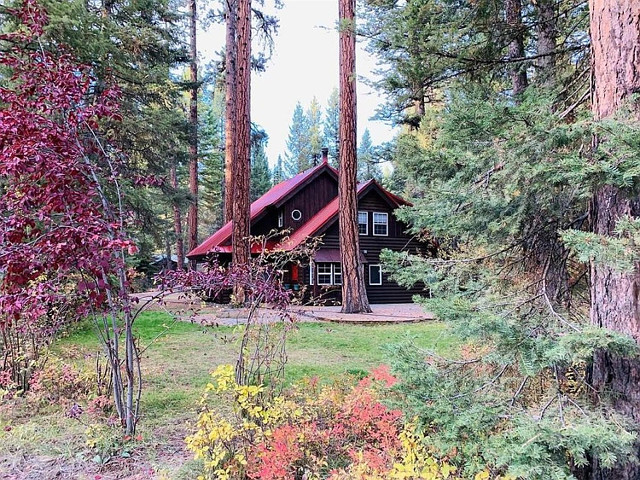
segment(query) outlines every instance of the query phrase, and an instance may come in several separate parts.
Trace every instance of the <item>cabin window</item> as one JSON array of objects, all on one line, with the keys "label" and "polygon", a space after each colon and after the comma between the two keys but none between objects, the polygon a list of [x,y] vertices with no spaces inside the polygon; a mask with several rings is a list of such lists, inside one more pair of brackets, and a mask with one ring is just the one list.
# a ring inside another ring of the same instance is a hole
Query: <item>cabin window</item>
[{"label": "cabin window", "polygon": [[382,276],[381,267],[378,263],[378,265],[369,265],[369,285],[382,285]]},{"label": "cabin window", "polygon": [[291,216],[294,221],[298,221],[301,220],[302,216],[302,212],[299,210],[296,209],[291,212]]},{"label": "cabin window", "polygon": [[309,273],[310,285],[314,285],[315,283],[315,279],[314,264],[313,262],[309,264]]},{"label": "cabin window", "polygon": [[321,263],[316,263],[317,279],[318,285],[342,285],[342,280],[341,263],[335,263],[323,262]]},{"label": "cabin window", "polygon": [[339,263],[335,263],[331,265],[333,265],[334,275],[333,283],[336,285],[342,285],[342,279],[341,264]]},{"label": "cabin window", "polygon": [[332,285],[332,263],[317,263],[317,275],[318,285]]},{"label": "cabin window", "polygon": [[388,236],[388,213],[374,212],[373,215],[373,235],[382,236]]},{"label": "cabin window", "polygon": [[278,227],[278,228],[282,228],[284,224],[284,211],[282,210],[281,209],[278,213],[277,223]]},{"label": "cabin window", "polygon": [[360,235],[368,235],[368,212],[364,211],[359,211],[358,214],[358,230]]}]

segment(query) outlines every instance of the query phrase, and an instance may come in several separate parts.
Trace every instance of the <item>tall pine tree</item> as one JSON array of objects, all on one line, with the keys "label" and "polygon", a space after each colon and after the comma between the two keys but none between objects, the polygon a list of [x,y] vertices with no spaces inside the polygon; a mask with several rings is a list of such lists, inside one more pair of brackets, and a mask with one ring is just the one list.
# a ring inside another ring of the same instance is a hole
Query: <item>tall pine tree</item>
[{"label": "tall pine tree", "polygon": [[295,107],[287,141],[287,149],[284,166],[285,175],[289,178],[304,170],[308,169],[311,165],[312,160],[311,157],[312,153],[310,147],[311,136],[310,135],[308,118],[302,106],[299,101]]},{"label": "tall pine tree", "polygon": [[337,166],[339,155],[339,141],[338,137],[339,125],[339,92],[337,88],[334,88],[329,97],[325,111],[323,126],[323,132],[324,146],[328,147],[329,161],[333,166]]},{"label": "tall pine tree", "polygon": [[365,129],[359,146],[357,155],[358,161],[358,181],[365,181],[373,179],[380,181],[381,177],[381,171],[376,156],[375,148],[372,142],[371,135],[369,129]]}]

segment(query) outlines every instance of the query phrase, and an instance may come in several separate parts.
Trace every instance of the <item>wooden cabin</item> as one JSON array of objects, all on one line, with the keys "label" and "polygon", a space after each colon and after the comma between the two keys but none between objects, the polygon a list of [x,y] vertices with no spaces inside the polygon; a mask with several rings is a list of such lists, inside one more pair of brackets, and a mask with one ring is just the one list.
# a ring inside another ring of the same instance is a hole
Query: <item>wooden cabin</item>
[{"label": "wooden cabin", "polygon": [[[303,291],[313,299],[340,300],[342,278],[339,245],[338,202],[338,171],[328,164],[326,151],[323,151],[322,163],[276,185],[251,205],[251,236],[265,235],[276,229],[285,229],[290,232],[288,238],[274,240],[265,247],[291,250],[313,237],[322,237],[322,242],[308,265],[289,265],[283,275],[283,282],[287,288]],[[379,257],[382,249],[423,253],[427,250],[427,246],[406,233],[407,226],[396,219],[393,213],[395,209],[409,203],[388,191],[373,179],[358,185],[358,218],[361,259],[363,263],[367,293],[370,303],[409,303],[414,295],[424,292],[423,288],[417,287],[409,290],[396,284],[382,271]],[[204,261],[216,254],[221,262],[230,261],[232,224],[228,222],[196,248],[187,254],[187,258]],[[256,255],[262,246],[252,245],[252,253]]]}]

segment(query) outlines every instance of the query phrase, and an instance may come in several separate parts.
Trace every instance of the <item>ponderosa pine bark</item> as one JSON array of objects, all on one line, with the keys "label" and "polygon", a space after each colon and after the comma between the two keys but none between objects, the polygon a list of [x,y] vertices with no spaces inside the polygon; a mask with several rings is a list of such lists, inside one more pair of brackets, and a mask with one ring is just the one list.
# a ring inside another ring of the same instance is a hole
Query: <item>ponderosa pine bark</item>
[{"label": "ponderosa pine bark", "polygon": [[538,58],[536,64],[544,78],[553,78],[555,63],[555,54],[557,38],[557,21],[556,6],[557,2],[554,0],[539,0],[535,3],[538,15],[537,34],[537,54]]},{"label": "ponderosa pine bark", "polygon": [[225,63],[225,86],[226,90],[225,113],[225,157],[224,206],[224,223],[233,220],[234,199],[233,166],[237,141],[236,118],[236,113],[237,96],[236,91],[237,71],[236,67],[237,57],[236,39],[237,21],[237,0],[226,0],[226,30]]},{"label": "ponderosa pine bark", "polygon": [[[640,108],[636,102],[628,102],[633,94],[640,90],[640,4],[637,0],[589,0],[593,79],[592,108],[596,121],[613,116],[623,104],[631,110],[636,119],[640,121]],[[640,264],[630,273],[620,273],[607,266],[591,264],[591,321],[594,325],[609,328],[628,335],[640,342]],[[640,360],[621,357],[600,351],[594,358],[592,377],[593,386],[603,395],[607,396],[618,411],[629,416],[636,422],[640,422]],[[606,185],[599,189],[592,200],[590,212],[592,229],[596,233],[604,235],[615,235],[614,230],[618,220],[626,215],[636,218],[640,215],[640,202],[636,194],[611,185]],[[619,467],[609,470],[601,468],[594,458],[590,479],[632,480],[640,478],[640,465],[623,462]],[[606,138],[595,139],[594,143],[605,142]]]},{"label": "ponderosa pine bark", "polygon": [[[508,55],[509,59],[524,58],[524,48],[521,0],[505,0],[505,13],[508,30],[508,35],[511,40],[508,47]],[[516,97],[522,93],[526,88],[528,84],[526,71],[523,64],[519,62],[511,63],[510,77],[512,82],[513,96]]]},{"label": "ponderosa pine bark", "polygon": [[[251,0],[238,0],[237,47],[237,101],[235,106],[236,110],[237,130],[237,142],[235,146],[235,156],[233,164],[233,182],[234,186],[233,203],[232,258],[233,265],[245,265],[249,263],[250,252],[249,248],[250,222],[250,156],[251,136],[250,113],[251,39]],[[244,298],[238,298],[238,302],[243,302]]]},{"label": "ponderosa pine bark", "polygon": [[[196,0],[189,0],[190,27],[190,80],[191,84],[190,91],[189,120],[189,188],[192,197],[188,212],[188,248],[190,252],[198,246],[198,132],[198,111],[197,107],[198,97],[198,76],[197,53],[197,11]],[[196,263],[194,259],[191,263],[191,268],[195,269]]]},{"label": "ponderosa pine bark", "polygon": [[[179,204],[175,199],[173,202],[174,232],[176,244],[177,266],[177,270],[183,270],[184,262],[184,247],[182,227],[182,217]],[[177,168],[175,161],[174,160],[170,169],[170,184],[176,193],[178,189]]]},{"label": "ponderosa pine bark", "polygon": [[366,292],[363,266],[360,260],[359,237],[357,222],[357,138],[355,52],[355,0],[339,0],[339,64],[340,79],[339,84],[340,94],[339,143],[339,211],[340,245],[342,268],[342,313],[350,313],[371,312]]}]

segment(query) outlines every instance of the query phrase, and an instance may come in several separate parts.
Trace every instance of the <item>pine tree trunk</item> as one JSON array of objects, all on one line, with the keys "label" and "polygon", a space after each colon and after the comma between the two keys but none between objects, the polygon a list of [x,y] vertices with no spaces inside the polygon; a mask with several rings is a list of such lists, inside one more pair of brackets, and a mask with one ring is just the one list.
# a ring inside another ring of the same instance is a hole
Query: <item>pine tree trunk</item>
[{"label": "pine tree trunk", "polygon": [[[595,118],[599,120],[612,116],[625,101],[630,100],[632,93],[640,91],[640,23],[640,3],[636,0],[590,0],[590,27],[592,43],[593,90],[592,107]],[[631,336],[640,342],[640,265],[631,273],[620,274],[607,266],[591,264],[591,324],[612,329]],[[640,362],[636,359],[623,358],[600,351],[594,358],[592,377],[594,387],[603,395],[608,395],[617,411],[630,416],[636,422],[640,422]],[[611,185],[600,188],[592,200],[590,212],[593,231],[598,234],[613,235],[616,223],[621,216],[630,215],[637,218],[640,214],[640,203],[637,196]],[[601,468],[596,458],[592,465],[590,478],[625,480],[640,478],[640,465],[623,462],[619,467],[609,470]],[[636,119],[640,119],[640,110],[636,104],[628,106],[635,109]],[[595,143],[606,142],[605,138],[595,139]]]},{"label": "pine tree trunk", "polygon": [[[505,11],[508,30],[508,36],[511,40],[509,44],[508,51],[509,59],[524,58],[524,48],[522,18],[522,13],[521,0],[505,0]],[[512,84],[513,96],[517,97],[525,90],[528,84],[526,72],[523,64],[519,62],[511,64],[511,69],[510,76]]]},{"label": "pine tree trunk", "polygon": [[[198,246],[198,198],[199,194],[198,189],[198,111],[197,107],[198,97],[198,76],[196,31],[197,33],[197,11],[196,0],[189,0],[190,18],[190,79],[191,83],[190,94],[190,113],[189,117],[190,129],[189,141],[190,145],[189,151],[190,155],[189,164],[189,187],[192,198],[188,213],[188,247],[190,252]],[[191,263],[191,269],[196,269],[196,263],[194,259]]]},{"label": "pine tree trunk", "polygon": [[[176,242],[177,266],[177,270],[182,271],[184,266],[184,249],[182,227],[182,221],[180,208],[177,202],[174,201],[173,205],[174,221],[174,231]],[[177,167],[174,161],[171,167],[170,174],[170,185],[176,192],[178,188],[177,171]]]},{"label": "pine tree trunk", "polygon": [[556,0],[538,0],[536,5],[538,12],[538,19],[537,34],[538,38],[537,45],[537,54],[539,57],[537,60],[537,65],[543,78],[549,79],[553,78],[555,63],[555,55],[557,36],[557,29]]},{"label": "pine tree trunk", "polygon": [[237,59],[236,42],[237,18],[237,0],[226,0],[226,30],[225,75],[226,100],[225,105],[225,143],[224,218],[225,223],[231,221],[233,217],[234,192],[233,175],[233,167],[235,156],[235,149],[237,142],[236,117],[236,107],[237,101],[236,86],[237,78],[236,63]]},{"label": "pine tree trunk", "polygon": [[[245,265],[249,263],[250,252],[249,248],[250,222],[250,123],[251,27],[251,0],[238,0],[238,6],[237,53],[238,55],[236,116],[237,120],[237,143],[235,147],[235,158],[233,172],[234,183],[232,249],[232,262],[236,265]],[[244,302],[244,294],[237,293],[237,302]]]},{"label": "pine tree trunk", "polygon": [[340,145],[339,160],[340,169],[339,178],[339,223],[342,270],[342,313],[350,313],[371,312],[366,292],[363,266],[360,260],[359,237],[357,222],[357,141],[355,47],[355,0],[339,0],[340,56],[340,102],[339,141]]}]

